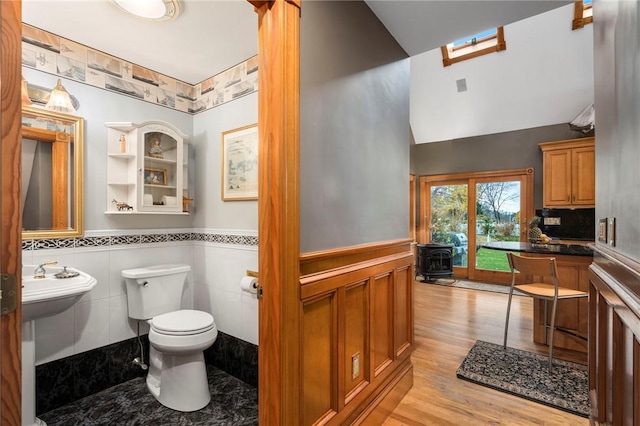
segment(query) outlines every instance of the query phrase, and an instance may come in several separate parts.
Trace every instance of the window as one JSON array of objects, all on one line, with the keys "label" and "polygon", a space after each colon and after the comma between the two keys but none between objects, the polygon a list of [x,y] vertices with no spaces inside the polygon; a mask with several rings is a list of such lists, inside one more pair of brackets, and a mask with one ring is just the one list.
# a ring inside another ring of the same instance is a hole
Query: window
[{"label": "window", "polygon": [[478,33],[474,35],[458,40],[441,47],[443,58],[443,64],[445,67],[461,61],[473,58],[494,52],[506,50],[503,27],[498,27]]},{"label": "window", "polygon": [[584,0],[582,1],[576,1],[574,5],[574,18],[572,24],[572,29],[574,30],[585,27],[583,26],[593,22],[592,0]]}]

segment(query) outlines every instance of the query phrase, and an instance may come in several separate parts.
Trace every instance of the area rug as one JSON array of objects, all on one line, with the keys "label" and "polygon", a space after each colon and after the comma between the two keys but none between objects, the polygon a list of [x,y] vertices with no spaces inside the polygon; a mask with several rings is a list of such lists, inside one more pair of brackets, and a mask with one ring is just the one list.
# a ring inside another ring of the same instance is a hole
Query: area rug
[{"label": "area rug", "polygon": [[501,345],[478,340],[467,355],[457,371],[457,377],[465,380],[524,398],[584,417],[589,417],[588,378],[587,367],[580,364],[554,359],[553,372],[549,373],[547,356],[513,348],[504,349]]}]

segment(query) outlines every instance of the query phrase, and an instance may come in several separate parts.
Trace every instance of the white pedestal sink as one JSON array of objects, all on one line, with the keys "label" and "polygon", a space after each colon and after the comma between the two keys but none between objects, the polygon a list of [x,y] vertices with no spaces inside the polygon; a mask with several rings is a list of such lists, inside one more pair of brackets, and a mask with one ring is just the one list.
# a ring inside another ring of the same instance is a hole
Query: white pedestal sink
[{"label": "white pedestal sink", "polygon": [[22,312],[23,316],[22,335],[22,426],[28,426],[37,425],[46,426],[45,422],[35,417],[35,320],[41,318],[55,315],[73,306],[83,295],[92,290],[96,283],[96,279],[85,273],[69,268],[68,271],[77,271],[79,275],[72,278],[56,278],[55,274],[63,271],[63,267],[48,267],[44,278],[33,278],[36,265],[24,265],[22,272]]}]

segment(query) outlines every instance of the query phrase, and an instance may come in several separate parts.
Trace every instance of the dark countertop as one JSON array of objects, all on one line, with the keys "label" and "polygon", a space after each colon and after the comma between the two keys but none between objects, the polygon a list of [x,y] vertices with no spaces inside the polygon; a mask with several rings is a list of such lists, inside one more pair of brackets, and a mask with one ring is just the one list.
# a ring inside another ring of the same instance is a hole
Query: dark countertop
[{"label": "dark countertop", "polygon": [[565,255],[582,256],[593,256],[593,249],[590,247],[585,245],[571,244],[534,244],[526,242],[490,242],[488,243],[482,243],[481,246],[490,249],[518,252],[529,253]]}]

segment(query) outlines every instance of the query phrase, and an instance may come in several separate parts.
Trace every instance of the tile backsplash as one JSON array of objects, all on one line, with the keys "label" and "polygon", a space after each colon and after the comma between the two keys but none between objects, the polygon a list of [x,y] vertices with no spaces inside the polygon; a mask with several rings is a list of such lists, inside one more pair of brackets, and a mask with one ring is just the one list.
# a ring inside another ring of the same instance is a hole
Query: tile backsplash
[{"label": "tile backsplash", "polygon": [[536,210],[536,215],[542,218],[539,226],[543,233],[550,237],[559,239],[595,241],[595,208],[586,208],[584,209],[540,209]]}]

